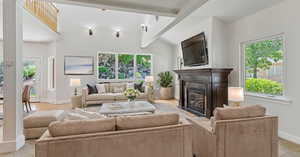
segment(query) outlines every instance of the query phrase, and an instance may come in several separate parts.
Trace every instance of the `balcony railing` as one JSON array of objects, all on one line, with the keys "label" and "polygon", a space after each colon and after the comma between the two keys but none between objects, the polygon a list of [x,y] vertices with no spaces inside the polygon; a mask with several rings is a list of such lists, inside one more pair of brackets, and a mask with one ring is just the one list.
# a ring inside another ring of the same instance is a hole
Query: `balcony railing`
[{"label": "balcony railing", "polygon": [[58,14],[59,11],[54,4],[45,0],[25,0],[25,8],[31,13],[44,23],[50,28],[54,31],[57,32]]}]

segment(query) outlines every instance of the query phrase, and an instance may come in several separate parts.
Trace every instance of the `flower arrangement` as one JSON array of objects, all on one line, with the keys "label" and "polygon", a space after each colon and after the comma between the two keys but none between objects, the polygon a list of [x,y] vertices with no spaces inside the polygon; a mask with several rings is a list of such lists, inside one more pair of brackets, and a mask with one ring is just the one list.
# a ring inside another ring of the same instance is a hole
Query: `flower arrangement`
[{"label": "flower arrangement", "polygon": [[126,96],[127,97],[129,101],[133,101],[137,98],[136,97],[140,95],[139,91],[131,88],[130,88],[126,90],[125,89],[124,96]]}]

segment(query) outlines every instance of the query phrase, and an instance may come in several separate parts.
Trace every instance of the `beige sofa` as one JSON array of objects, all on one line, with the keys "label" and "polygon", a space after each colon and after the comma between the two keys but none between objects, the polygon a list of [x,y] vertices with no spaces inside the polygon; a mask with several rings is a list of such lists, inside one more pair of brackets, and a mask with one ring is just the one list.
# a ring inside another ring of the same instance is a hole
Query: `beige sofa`
[{"label": "beige sofa", "polygon": [[170,114],[163,114],[127,117],[118,117],[95,120],[77,121],[55,122],[50,125],[48,130],[37,142],[35,146],[35,157],[192,157],[192,133],[191,124],[186,121],[179,121],[179,114],[168,113]]},{"label": "beige sofa", "polygon": [[46,131],[50,123],[56,121],[62,120],[64,117],[63,115],[64,111],[62,110],[52,110],[50,111],[44,111],[34,112],[34,113],[30,115],[25,117],[23,121],[24,127],[24,134],[26,139],[33,139],[40,138],[42,134]]},{"label": "beige sofa", "polygon": [[[106,92],[105,93],[89,94],[88,95],[88,90],[87,88],[83,88],[82,91],[82,103],[84,106],[92,104],[99,104],[107,102],[122,101],[126,101],[127,99],[123,94],[127,87],[127,83],[129,82],[120,82],[118,83],[105,83],[105,88]],[[137,97],[137,100],[146,100],[147,98],[147,92],[146,88],[144,93],[140,93],[140,96]],[[114,89],[123,89],[120,91],[115,92],[117,91]]]},{"label": "beige sofa", "polygon": [[278,157],[278,137],[277,133],[278,121],[277,117],[269,116],[265,116],[265,108],[258,106],[248,106],[250,107],[228,108],[223,109],[219,108],[215,109],[214,117],[210,120],[203,118],[196,118],[190,119],[193,125],[193,153],[195,157]]}]

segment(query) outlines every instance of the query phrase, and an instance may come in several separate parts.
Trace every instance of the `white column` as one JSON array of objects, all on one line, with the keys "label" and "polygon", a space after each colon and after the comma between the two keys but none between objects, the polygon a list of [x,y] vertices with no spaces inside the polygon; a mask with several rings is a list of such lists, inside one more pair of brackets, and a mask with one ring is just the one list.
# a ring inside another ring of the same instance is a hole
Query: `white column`
[{"label": "white column", "polygon": [[4,121],[3,136],[3,140],[0,144],[0,152],[12,152],[17,150],[24,145],[25,142],[23,132],[23,116],[22,93],[22,70],[23,66],[22,59],[23,32],[23,23],[22,19],[23,13],[23,0],[3,0],[3,41],[4,71]]}]

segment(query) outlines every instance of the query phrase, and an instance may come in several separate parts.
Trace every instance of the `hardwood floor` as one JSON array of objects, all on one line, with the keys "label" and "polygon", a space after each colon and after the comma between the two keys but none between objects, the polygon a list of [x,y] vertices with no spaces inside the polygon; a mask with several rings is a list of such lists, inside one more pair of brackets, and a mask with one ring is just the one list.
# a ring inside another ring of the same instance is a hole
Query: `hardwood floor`
[{"label": "hardwood floor", "polygon": [[[282,139],[280,139],[279,146],[279,157],[300,157],[300,145],[298,145]],[[4,154],[0,154],[0,157],[34,157],[34,152],[28,150],[34,150],[33,145],[34,141],[27,141],[25,146],[18,151],[14,153]],[[71,104],[66,104],[58,105],[46,103],[33,103],[32,106],[33,110],[37,111],[54,110],[63,110],[70,109],[72,108]],[[177,100],[156,100],[155,103],[160,104],[165,104],[173,107],[177,107]],[[189,114],[189,116],[196,116],[192,114],[187,112],[185,112]],[[0,132],[1,134],[1,130]]]}]

